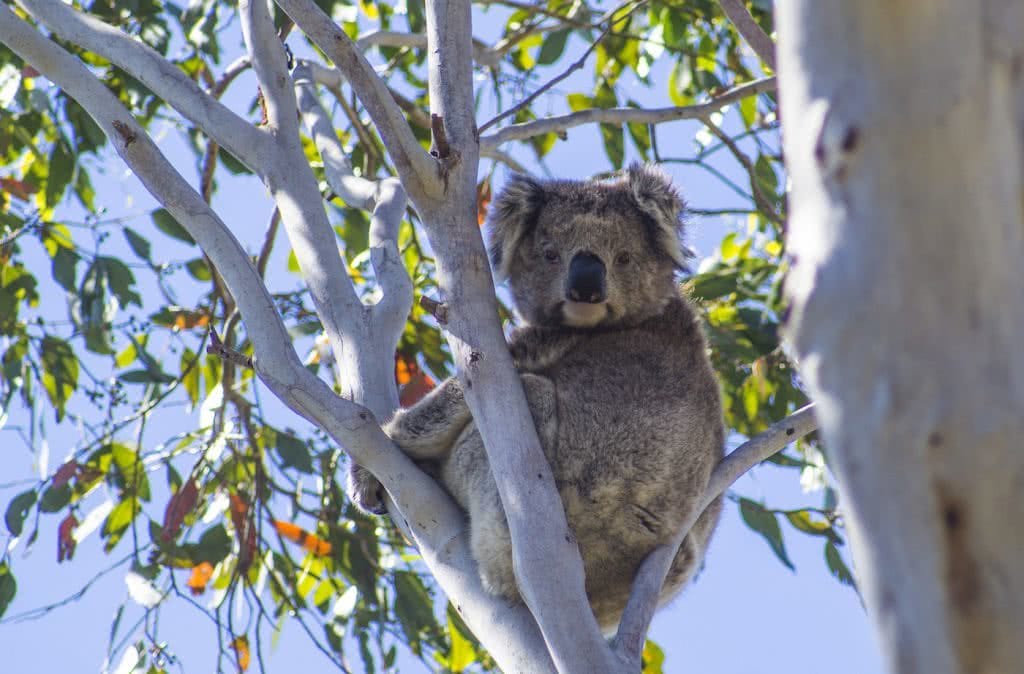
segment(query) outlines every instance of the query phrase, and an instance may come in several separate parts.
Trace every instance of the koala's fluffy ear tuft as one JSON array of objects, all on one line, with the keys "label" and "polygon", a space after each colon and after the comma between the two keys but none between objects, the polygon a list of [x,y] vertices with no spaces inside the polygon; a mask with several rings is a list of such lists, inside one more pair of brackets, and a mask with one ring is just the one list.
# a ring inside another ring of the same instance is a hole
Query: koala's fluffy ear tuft
[{"label": "koala's fluffy ear tuft", "polygon": [[666,173],[655,165],[637,163],[632,163],[627,172],[627,180],[634,199],[642,212],[649,216],[655,229],[653,239],[660,248],[670,257],[678,268],[684,269],[688,252],[683,248],[681,239],[683,224],[684,201]]},{"label": "koala's fluffy ear tuft", "polygon": [[528,176],[513,174],[503,189],[490,204],[488,219],[488,251],[496,278],[500,281],[507,279],[516,248],[527,234],[536,224],[539,213],[547,201],[545,189],[542,183]]}]

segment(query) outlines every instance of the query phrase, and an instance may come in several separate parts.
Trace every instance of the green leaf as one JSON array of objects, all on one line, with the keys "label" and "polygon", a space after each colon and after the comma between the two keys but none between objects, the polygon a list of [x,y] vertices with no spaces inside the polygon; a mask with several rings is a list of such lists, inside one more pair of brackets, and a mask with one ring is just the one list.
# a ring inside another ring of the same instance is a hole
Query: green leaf
[{"label": "green leaf", "polygon": [[674,65],[669,78],[669,97],[673,105],[681,107],[692,104],[694,100],[689,90],[693,82],[693,76],[687,58],[683,55]]},{"label": "green leaf", "polygon": [[432,599],[422,581],[416,574],[402,571],[397,571],[394,576],[394,585],[396,594],[395,605],[395,611],[411,649],[418,656],[421,652],[421,635],[436,626],[433,610]]},{"label": "green leaf", "polygon": [[188,233],[166,209],[162,208],[152,211],[151,217],[156,227],[169,236],[183,242],[194,245],[194,241]]},{"label": "green leaf", "polygon": [[231,537],[223,525],[217,524],[206,530],[194,546],[192,558],[195,563],[208,562],[213,565],[217,564],[230,554],[232,545]]},{"label": "green leaf", "polygon": [[275,447],[285,467],[298,469],[302,473],[313,474],[313,465],[308,446],[301,440],[287,433],[281,432],[277,434]]},{"label": "green leaf", "polygon": [[697,300],[710,300],[717,299],[736,292],[739,279],[739,272],[719,270],[696,275],[689,280],[690,295]]},{"label": "green leaf", "polygon": [[663,674],[663,668],[665,657],[663,650],[654,642],[649,639],[646,640],[642,654],[642,674]]},{"label": "green leaf", "polygon": [[37,499],[37,493],[33,490],[29,490],[20,494],[10,501],[5,513],[5,522],[8,530],[14,536],[20,536],[23,530],[24,522],[28,515],[30,509],[35,503]]},{"label": "green leaf", "polygon": [[825,544],[824,552],[827,565],[833,576],[843,584],[856,588],[856,584],[853,575],[843,560],[837,548],[833,542],[830,541]]},{"label": "green leaf", "polygon": [[138,452],[131,447],[121,442],[113,442],[111,446],[113,461],[116,467],[119,486],[128,493],[144,501],[150,501],[150,488],[145,466]]},{"label": "green leaf", "polygon": [[125,227],[124,231],[124,235],[129,245],[136,256],[146,261],[151,261],[151,245],[149,241],[140,235],[134,229]]},{"label": "green leaf", "polygon": [[117,298],[122,307],[133,304],[142,307],[142,298],[133,288],[135,281],[134,276],[125,263],[116,258],[104,256],[95,258],[95,264],[101,267],[101,271],[106,277],[108,285],[111,291]]},{"label": "green leaf", "polygon": [[79,258],[77,254],[74,250],[62,247],[57,247],[51,261],[52,267],[52,276],[57,283],[68,292],[75,292],[76,288],[76,266]]},{"label": "green leaf", "polygon": [[745,498],[740,498],[740,510],[743,521],[754,531],[761,534],[784,565],[791,570],[796,570],[786,552],[783,541],[781,531],[775,514],[763,508],[760,504]]},{"label": "green leaf", "polygon": [[63,419],[66,405],[71,396],[76,389],[79,372],[79,365],[78,360],[67,342],[55,337],[48,336],[43,338],[41,349],[41,361],[43,368],[43,385],[49,399],[55,409],[58,422]]},{"label": "green leaf", "polygon": [[43,494],[39,502],[39,508],[41,512],[50,513],[57,512],[67,506],[70,501],[72,494],[72,487],[68,482],[58,487],[50,486]]},{"label": "green leaf", "polygon": [[754,173],[760,189],[764,192],[772,199],[776,196],[778,188],[778,178],[770,160],[764,155],[759,155],[754,166]]},{"label": "green leaf", "polygon": [[0,563],[0,617],[2,617],[17,593],[17,584],[14,576],[11,572],[9,565],[5,562]]},{"label": "green leaf", "polygon": [[447,669],[453,672],[460,672],[476,662],[476,652],[472,642],[463,633],[452,616],[454,612],[449,604],[447,629],[451,646],[446,662]]},{"label": "green leaf", "polygon": [[126,498],[115,505],[105,520],[101,529],[101,537],[105,540],[104,551],[109,552],[114,548],[130,525],[140,509],[139,502],[133,498]]},{"label": "green leaf", "polygon": [[192,277],[199,281],[209,281],[213,278],[209,267],[203,258],[199,257],[189,261],[186,264],[186,268]]},{"label": "green leaf", "polygon": [[63,195],[71,181],[74,172],[75,162],[69,147],[61,139],[54,144],[49,160],[49,172],[46,179],[45,196],[45,206],[52,208],[62,201]]},{"label": "green leaf", "polygon": [[810,510],[798,510],[784,513],[787,519],[793,527],[802,532],[812,535],[825,537],[834,542],[839,542],[838,536],[835,532],[831,524],[826,520],[818,520],[812,519]]},{"label": "green leaf", "polygon": [[542,65],[549,65],[556,62],[561,56],[564,51],[568,37],[570,33],[570,29],[566,28],[548,34],[545,38],[537,57],[537,64]]}]

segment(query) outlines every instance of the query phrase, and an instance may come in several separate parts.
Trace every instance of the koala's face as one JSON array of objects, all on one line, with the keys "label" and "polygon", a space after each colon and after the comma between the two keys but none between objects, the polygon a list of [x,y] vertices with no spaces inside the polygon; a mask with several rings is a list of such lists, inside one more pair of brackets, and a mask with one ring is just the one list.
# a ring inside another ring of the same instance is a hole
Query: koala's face
[{"label": "koala's face", "polygon": [[562,181],[540,182],[517,176],[495,200],[490,218],[491,258],[498,277],[507,278],[519,313],[529,324],[545,326],[606,327],[637,322],[658,313],[675,293],[675,272],[685,261],[679,240],[682,202],[665,174],[652,167],[635,165],[616,181]]}]

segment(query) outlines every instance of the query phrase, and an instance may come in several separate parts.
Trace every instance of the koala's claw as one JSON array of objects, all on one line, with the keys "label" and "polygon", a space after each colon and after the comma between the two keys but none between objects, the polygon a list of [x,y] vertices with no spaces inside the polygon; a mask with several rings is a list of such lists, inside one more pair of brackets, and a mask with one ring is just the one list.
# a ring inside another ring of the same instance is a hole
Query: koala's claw
[{"label": "koala's claw", "polygon": [[387,514],[385,498],[385,491],[381,483],[366,469],[354,464],[350,469],[347,482],[347,491],[354,504],[360,509],[368,513],[376,515],[383,515]]}]

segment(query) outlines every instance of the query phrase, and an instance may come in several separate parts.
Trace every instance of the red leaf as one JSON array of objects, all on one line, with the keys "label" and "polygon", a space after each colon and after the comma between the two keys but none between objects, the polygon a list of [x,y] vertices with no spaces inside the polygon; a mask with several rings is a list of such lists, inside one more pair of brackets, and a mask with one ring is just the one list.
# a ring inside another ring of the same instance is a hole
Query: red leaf
[{"label": "red leaf", "polygon": [[54,474],[52,478],[52,488],[59,488],[68,483],[78,470],[79,466],[75,460],[70,460],[62,465]]},{"label": "red leaf", "polygon": [[72,559],[76,546],[76,542],[73,536],[73,532],[78,523],[78,521],[73,514],[68,514],[60,523],[58,529],[58,563]]},{"label": "red leaf", "polygon": [[257,533],[254,520],[249,517],[249,504],[240,494],[230,494],[230,509],[231,517],[240,546],[238,569],[241,574],[247,572],[257,552]]},{"label": "red leaf", "polygon": [[182,526],[185,517],[196,505],[198,494],[198,488],[194,480],[190,479],[173,495],[166,506],[162,537],[163,542],[169,542],[177,538]]}]

